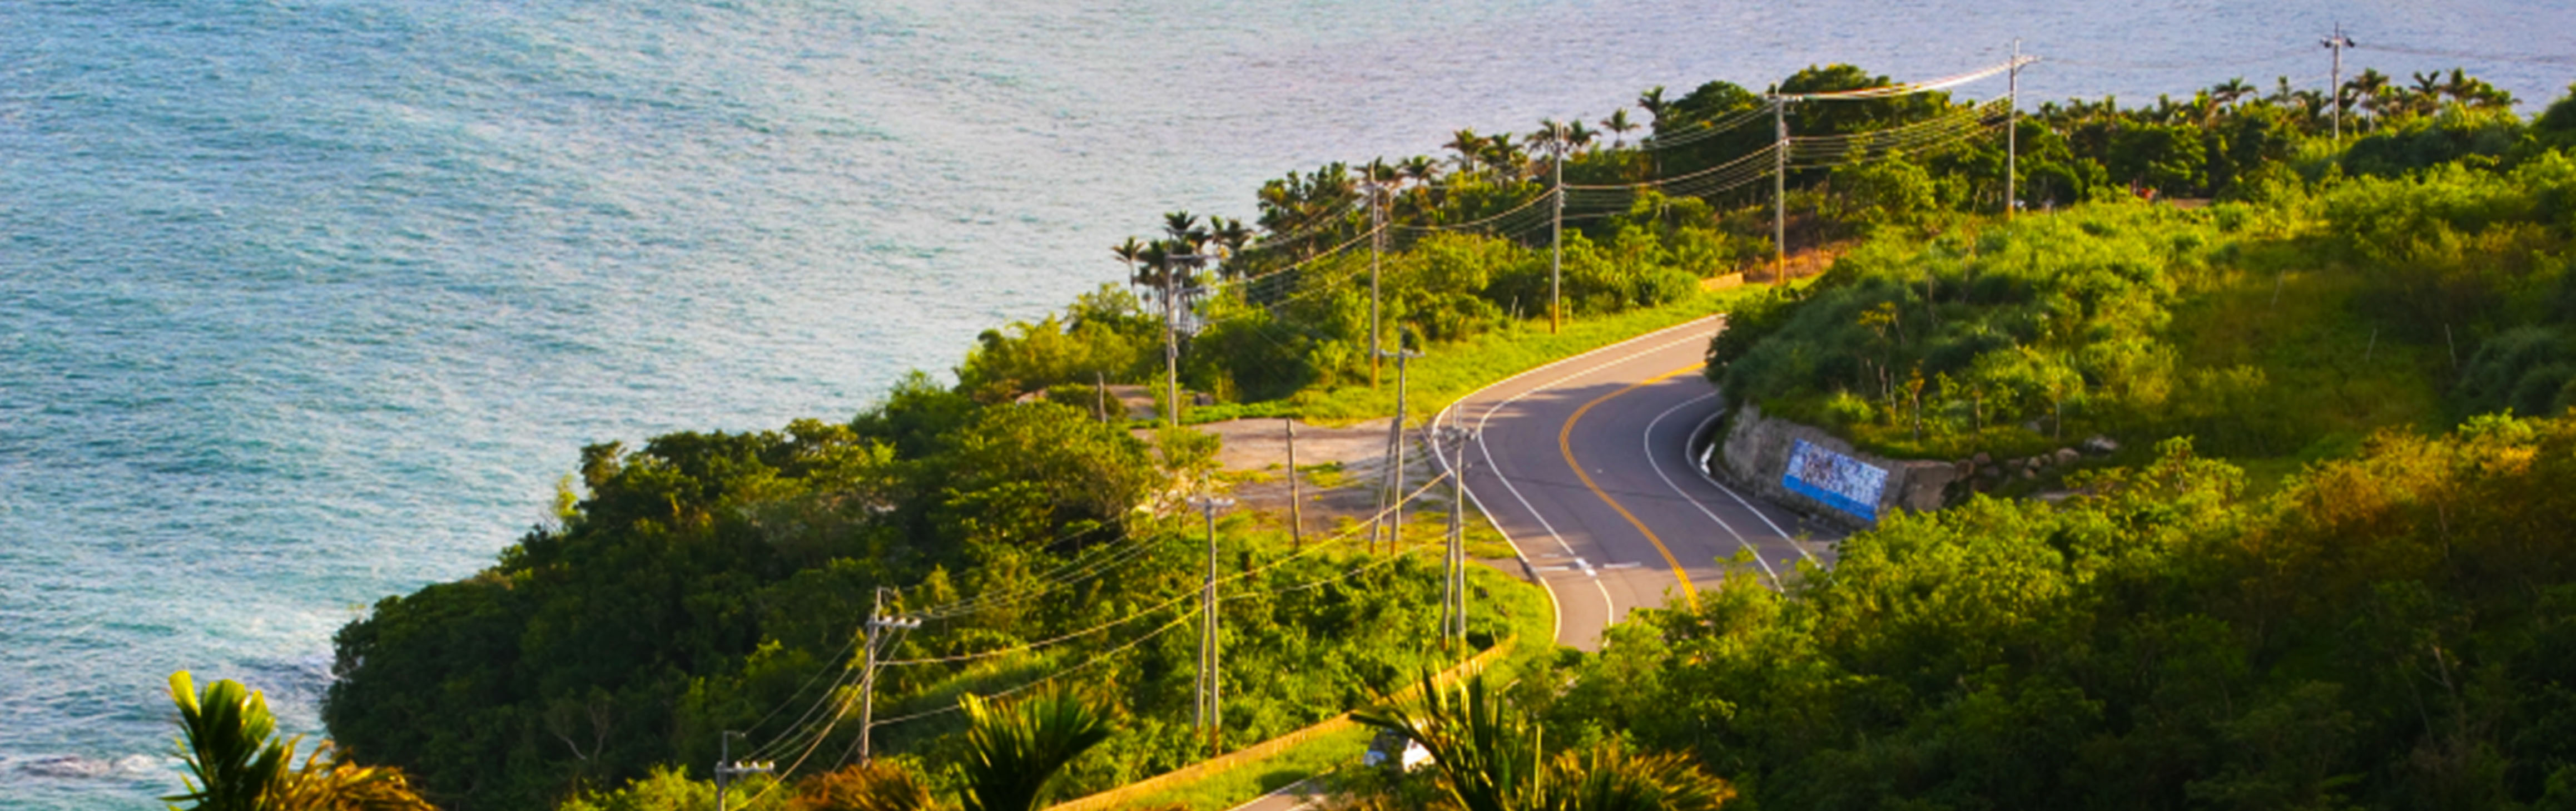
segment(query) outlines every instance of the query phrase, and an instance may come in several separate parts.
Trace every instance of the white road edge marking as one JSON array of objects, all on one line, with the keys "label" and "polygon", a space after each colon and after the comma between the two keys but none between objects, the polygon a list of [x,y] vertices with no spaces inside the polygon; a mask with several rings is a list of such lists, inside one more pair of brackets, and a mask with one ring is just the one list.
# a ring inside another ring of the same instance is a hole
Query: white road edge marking
[{"label": "white road edge marking", "polygon": [[[1684,342],[1672,341],[1588,368],[1509,398],[1488,408],[1477,422],[1477,443],[1488,464],[1488,469],[1541,525],[1569,556],[1574,555],[1570,545],[1501,472],[1483,438],[1483,430],[1494,411],[1531,393],[1548,388],[1576,377]],[[1708,321],[1726,318],[1724,312],[1651,332],[1527,370],[1482,387],[1460,398],[1434,416],[1433,425],[1445,418],[1454,428],[1465,404],[1487,391],[1515,380],[1661,334],[1694,327]],[[1530,558],[1486,508],[1464,476],[1458,480],[1469,501],[1514,551],[1526,568]],[[1556,634],[1563,634],[1563,602],[1546,578],[1536,578],[1550,593],[1554,616],[1552,620]],[[1605,588],[1596,581],[1605,605],[1605,615],[1616,613],[1616,606]]]},{"label": "white road edge marking", "polygon": [[[1676,411],[1717,396],[1712,392],[1676,404],[1668,408],[1649,421],[1642,433],[1642,446],[1651,468],[1667,486],[1736,539],[1741,547],[1752,554],[1773,582],[1775,589],[1785,587],[1775,568],[1762,555],[1761,550],[1751,543],[1749,539],[1734,527],[1680,487],[1663,469],[1654,450],[1653,433],[1660,422]],[[1797,545],[1791,540],[1793,548]]]},{"label": "white road edge marking", "polygon": [[[1806,547],[1804,543],[1796,541],[1794,536],[1788,533],[1761,510],[1753,505],[1731,487],[1716,479],[1705,470],[1704,465],[1694,469],[1703,480],[1719,489],[1759,518],[1780,537],[1790,540],[1792,546],[1811,562],[1823,565]],[[1694,428],[1694,434],[1721,418],[1722,414],[1712,414]]]}]

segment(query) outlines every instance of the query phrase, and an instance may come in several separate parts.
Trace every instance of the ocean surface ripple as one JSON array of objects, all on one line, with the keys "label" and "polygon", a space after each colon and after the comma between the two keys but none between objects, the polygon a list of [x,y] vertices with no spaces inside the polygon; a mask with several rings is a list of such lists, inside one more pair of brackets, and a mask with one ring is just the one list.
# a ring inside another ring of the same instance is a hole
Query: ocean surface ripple
[{"label": "ocean surface ripple", "polygon": [[[1248,217],[1259,181],[1326,161],[1435,152],[1453,128],[1528,130],[1542,117],[1599,119],[1646,87],[1726,79],[1757,87],[1808,63],[1847,61],[1903,77],[1934,76],[1997,60],[2013,37],[2050,62],[2024,74],[2031,96],[2181,94],[2233,76],[2321,85],[2327,64],[2314,39],[2339,20],[2365,45],[2347,63],[2397,73],[2465,64],[2533,103],[2556,98],[2571,69],[2529,59],[2527,31],[2576,31],[2576,12],[2553,4],[2106,3],[1633,2],[1194,3],[1177,0],[930,2],[778,0],[166,0],[104,3],[31,0],[0,5],[0,652],[0,809],[150,808],[179,785],[163,679],[183,668],[264,688],[292,730],[316,733],[333,632],[379,598],[472,573],[536,521],[582,445],[685,429],[761,430],[804,415],[846,419],[909,369],[948,369],[979,330],[1045,311],[1122,273],[1105,247],[1175,209]],[[2497,57],[2487,61],[2412,57],[2369,48],[2378,41]]]}]

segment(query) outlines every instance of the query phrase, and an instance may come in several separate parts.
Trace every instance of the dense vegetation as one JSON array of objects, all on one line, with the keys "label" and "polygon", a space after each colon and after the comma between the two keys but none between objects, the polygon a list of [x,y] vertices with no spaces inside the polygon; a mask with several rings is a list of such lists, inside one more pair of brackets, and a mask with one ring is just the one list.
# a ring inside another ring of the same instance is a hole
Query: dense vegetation
[{"label": "dense vegetation", "polygon": [[[1592,807],[1540,789],[1551,776],[1661,774],[1623,795],[1786,807],[2576,806],[2575,653],[2563,481],[2576,454],[2576,419],[2467,418],[2502,409],[2548,415],[2576,403],[2576,158],[2576,98],[2526,123],[2494,89],[2461,74],[2404,89],[2365,73],[2348,146],[2326,142],[2323,96],[2229,83],[2182,102],[2049,104],[2020,124],[2023,217],[2005,224],[2000,146],[1973,139],[1913,153],[1868,148],[1791,174],[1792,244],[1847,249],[1821,280],[1742,304],[1711,353],[1711,373],[1736,399],[1832,426],[1879,450],[1933,456],[2044,447],[2090,431],[2172,443],[2076,478],[2065,504],[1984,499],[1854,536],[1832,574],[1810,571],[1784,595],[1747,585],[1616,630],[1604,655],[1571,656],[1479,709],[1533,783],[1484,795],[1498,806]],[[1545,203],[1554,150],[1569,184],[1616,185],[1716,169],[1769,143],[1759,94],[1719,81],[1669,101],[1659,88],[1638,99],[1654,136],[1630,148],[1625,111],[1589,128],[1550,122],[1530,138],[1458,132],[1449,158],[1328,166],[1265,185],[1253,223],[1172,215],[1157,240],[1120,246],[1130,287],[1104,286],[1058,316],[985,333],[946,389],[918,376],[848,423],[800,421],[779,432],[676,435],[589,448],[556,523],[534,529],[481,575],[387,600],[341,632],[325,717],[347,755],[402,767],[424,796],[450,808],[648,809],[700,801],[724,730],[747,730],[760,758],[838,763],[852,730],[797,727],[799,711],[841,702],[855,627],[878,604],[930,618],[887,650],[890,666],[877,684],[879,718],[935,713],[1075,667],[1111,721],[1049,790],[1078,794],[1197,758],[1188,715],[1196,635],[1182,631],[1206,560],[1186,498],[1205,480],[1213,447],[1182,432],[1137,439],[1083,387],[1157,379],[1166,322],[1181,326],[1183,382],[1240,412],[1313,408],[1368,381],[1368,198],[1386,203],[1382,341],[1465,349],[1529,333],[1547,314]],[[1223,528],[1229,738],[1248,742],[1343,710],[1452,657],[1431,644],[1434,580],[1422,558],[1297,547],[1238,518]],[[1755,190],[1715,186],[1619,191],[1568,220],[1563,259],[1569,315],[1602,322],[1704,303],[1704,282],[1773,253]],[[875,738],[908,802],[969,794],[982,745],[951,712],[887,726]],[[1848,135],[1979,114],[1941,93],[1791,108],[1795,132]],[[854,807],[880,778],[842,771],[767,797],[767,809]],[[2200,455],[2322,460],[2266,496],[2247,496],[2243,471]],[[1446,795],[1400,779],[1366,803],[1477,807],[1450,769]],[[1838,65],[1789,77],[1785,93],[1867,87],[1885,79]],[[2193,210],[2135,202],[2147,194],[2218,201]],[[1489,644],[1512,617],[1483,614],[1471,637]],[[2467,420],[2449,439],[2411,434]]]},{"label": "dense vegetation", "polygon": [[[2449,420],[2510,407],[2527,414],[2552,414],[2576,400],[2564,323],[2571,298],[2567,249],[2576,234],[2576,163],[2559,147],[2570,135],[2545,117],[2531,126],[2508,114],[2455,105],[2432,115],[2387,122],[2348,150],[2262,164],[2262,187],[2206,208],[2187,210],[2117,201],[2006,224],[1952,219],[1883,230],[1816,284],[1738,308],[1729,331],[1712,345],[1710,377],[1744,402],[1844,431],[1866,447],[1902,455],[2014,454],[2098,431],[2134,438],[2197,435],[2203,450],[2229,456],[2318,458],[2347,450],[2377,426],[2435,428]],[[2220,127],[2232,116],[2277,116],[2269,107],[2214,112]]]},{"label": "dense vegetation", "polygon": [[[911,660],[1007,650],[1136,616],[1135,620],[1059,645],[990,658],[886,668],[877,687],[879,719],[954,707],[957,694],[1010,689],[1187,621],[1207,562],[1195,511],[1176,516],[1176,484],[1195,481],[1212,446],[1175,439],[1155,448],[1074,408],[1044,403],[987,407],[917,379],[850,424],[799,421],[783,433],[665,435],[634,451],[610,444],[586,449],[582,498],[567,504],[560,524],[534,530],[482,575],[380,602],[370,616],[343,629],[325,719],[350,754],[407,768],[430,798],[451,809],[544,807],[581,790],[645,777],[655,765],[714,763],[722,730],[750,730],[753,745],[785,739],[797,713],[826,697],[808,679],[846,663],[853,635],[879,586],[899,589],[886,611],[941,609],[884,656]],[[1434,643],[1437,581],[1429,555],[1367,557],[1329,543],[1292,551],[1286,539],[1236,526],[1226,531],[1219,560],[1225,574],[1259,570],[1227,586],[1224,608],[1229,737],[1239,743],[1277,734],[1351,707],[1418,668],[1448,660]],[[1185,629],[1155,637],[1078,673],[1122,719],[1112,738],[1072,767],[1067,784],[1078,791],[1116,784],[1196,759],[1189,718],[1197,634]],[[878,751],[923,756],[936,772],[958,762],[957,715],[946,714],[877,730]],[[853,723],[771,759],[836,764],[851,748]],[[1484,611],[1472,637],[1490,643],[1507,617]]]},{"label": "dense vegetation", "polygon": [[1811,572],[1785,596],[1747,583],[1614,631],[1604,654],[1569,661],[1569,691],[1524,690],[1569,746],[1598,735],[1691,754],[1746,792],[1752,808],[2569,808],[2576,794],[2576,541],[2564,528],[2576,466],[2576,419],[2478,419],[2446,439],[2381,433],[2359,457],[2321,464],[2263,501],[2243,498],[2244,474],[2171,441],[2150,466],[2087,478],[2085,494],[2062,504],[1980,497],[1942,513],[1902,516],[1845,541],[1833,573]]}]

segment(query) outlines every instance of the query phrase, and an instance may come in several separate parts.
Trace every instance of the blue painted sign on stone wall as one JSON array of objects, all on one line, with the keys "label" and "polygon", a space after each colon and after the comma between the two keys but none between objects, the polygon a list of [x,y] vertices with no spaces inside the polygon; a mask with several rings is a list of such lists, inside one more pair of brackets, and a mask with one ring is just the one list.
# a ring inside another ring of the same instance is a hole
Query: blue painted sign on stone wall
[{"label": "blue painted sign on stone wall", "polygon": [[1782,481],[1787,489],[1817,500],[1829,506],[1867,521],[1875,521],[1876,511],[1887,479],[1887,471],[1800,439],[1795,440]]}]

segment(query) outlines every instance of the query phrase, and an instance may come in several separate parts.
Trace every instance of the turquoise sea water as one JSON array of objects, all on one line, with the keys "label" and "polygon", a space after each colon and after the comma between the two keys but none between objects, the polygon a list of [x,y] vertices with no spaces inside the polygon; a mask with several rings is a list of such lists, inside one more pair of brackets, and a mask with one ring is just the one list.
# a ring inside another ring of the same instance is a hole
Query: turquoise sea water
[{"label": "turquoise sea water", "polygon": [[[1756,86],[1812,62],[1849,61],[1910,78],[1996,61],[2009,39],[2055,61],[2025,73],[2026,95],[2182,93],[2233,76],[2321,85],[2327,62],[2314,41],[2338,16],[2363,46],[2346,63],[2399,73],[2465,64],[2532,102],[2556,97],[2576,68],[2542,49],[2576,31],[2576,12],[2555,4],[2081,3],[1419,2],[825,2],[821,0],[421,2],[383,0],[0,2],[0,808],[147,808],[176,785],[162,679],[180,667],[265,688],[292,727],[314,733],[332,631],[379,597],[471,573],[536,520],[582,444],[683,429],[763,429],[800,416],[848,417],[909,368],[946,369],[979,329],[1044,311],[1122,272],[1105,247],[1172,209],[1246,216],[1259,180],[1326,161],[1432,152],[1454,127],[1528,130],[1540,117],[1601,117],[1643,88],[1724,78]],[[2461,59],[2372,50],[2380,42],[2499,58]]]}]

